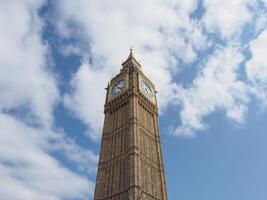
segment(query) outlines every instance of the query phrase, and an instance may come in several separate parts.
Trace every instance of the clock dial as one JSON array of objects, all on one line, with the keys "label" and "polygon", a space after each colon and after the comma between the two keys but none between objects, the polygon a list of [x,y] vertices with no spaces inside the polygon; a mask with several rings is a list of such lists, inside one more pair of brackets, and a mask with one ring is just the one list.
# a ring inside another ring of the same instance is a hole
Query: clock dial
[{"label": "clock dial", "polygon": [[153,93],[149,86],[148,85],[143,79],[141,82],[141,87],[143,92],[148,98],[152,98],[153,97]]},{"label": "clock dial", "polygon": [[111,93],[112,93],[112,96],[116,96],[121,93],[121,92],[125,86],[126,84],[126,80],[122,79],[123,80],[119,80],[114,86]]}]

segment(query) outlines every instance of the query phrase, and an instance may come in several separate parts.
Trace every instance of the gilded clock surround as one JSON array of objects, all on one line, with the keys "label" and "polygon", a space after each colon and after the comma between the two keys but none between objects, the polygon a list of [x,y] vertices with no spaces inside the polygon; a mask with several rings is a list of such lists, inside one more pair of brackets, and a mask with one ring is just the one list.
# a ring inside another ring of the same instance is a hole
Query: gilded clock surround
[{"label": "gilded clock surround", "polygon": [[[107,93],[104,114],[105,112],[105,116],[99,162],[97,176],[94,200],[167,200],[167,195],[164,170],[160,142],[160,137],[158,125],[158,111],[155,88],[151,81],[142,73],[141,66],[136,60],[131,52],[128,58],[123,64],[120,73],[113,78],[107,88]],[[112,89],[117,82],[125,78],[127,84],[118,95],[112,96]],[[143,79],[146,82],[153,93],[153,98],[148,98],[141,88],[140,84]]]}]

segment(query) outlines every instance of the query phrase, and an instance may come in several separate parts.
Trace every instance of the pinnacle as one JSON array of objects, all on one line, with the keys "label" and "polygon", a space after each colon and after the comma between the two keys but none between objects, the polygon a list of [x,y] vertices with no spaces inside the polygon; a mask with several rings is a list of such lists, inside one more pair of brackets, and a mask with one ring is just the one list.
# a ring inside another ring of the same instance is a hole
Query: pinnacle
[{"label": "pinnacle", "polygon": [[130,53],[127,59],[125,59],[127,60],[122,63],[123,66],[129,62],[132,61],[130,62],[134,62],[137,63],[141,68],[141,66],[135,58],[133,54],[133,49],[134,48],[130,47]]},{"label": "pinnacle", "polygon": [[129,59],[134,58],[133,53],[133,49],[134,48],[130,47],[130,53],[127,59],[127,60],[131,60]]}]

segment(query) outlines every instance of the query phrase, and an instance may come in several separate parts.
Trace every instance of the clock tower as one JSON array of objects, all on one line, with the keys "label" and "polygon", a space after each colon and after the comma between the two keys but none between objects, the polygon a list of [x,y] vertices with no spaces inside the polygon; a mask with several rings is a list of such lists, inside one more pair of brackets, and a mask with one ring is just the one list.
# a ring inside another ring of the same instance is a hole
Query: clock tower
[{"label": "clock tower", "polygon": [[105,116],[98,169],[94,200],[167,200],[167,194],[159,132],[158,121],[158,111],[156,95],[156,91],[154,85],[143,73],[140,65],[134,57],[131,49],[130,54],[126,61],[122,63],[122,67],[119,74],[112,78],[107,88],[105,108],[104,110]]}]

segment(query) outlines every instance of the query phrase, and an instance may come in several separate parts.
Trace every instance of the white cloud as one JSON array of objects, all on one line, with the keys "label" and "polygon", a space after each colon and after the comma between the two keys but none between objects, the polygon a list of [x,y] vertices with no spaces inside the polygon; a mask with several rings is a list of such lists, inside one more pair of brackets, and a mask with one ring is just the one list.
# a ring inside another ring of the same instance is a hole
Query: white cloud
[{"label": "white cloud", "polygon": [[[64,100],[65,105],[79,118],[94,131],[90,132],[92,138],[98,138],[103,124],[102,115],[105,94],[103,90],[112,74],[119,73],[121,58],[126,58],[129,46],[133,45],[136,58],[141,60],[143,70],[152,80],[155,84],[159,93],[158,97],[161,111],[164,111],[168,104],[178,99],[182,108],[181,119],[182,125],[176,130],[176,134],[193,134],[194,131],[205,129],[204,118],[212,112],[223,111],[226,117],[238,124],[244,123],[251,94],[257,95],[261,99],[266,99],[265,86],[257,84],[254,78],[265,80],[263,73],[256,75],[258,69],[262,72],[262,67],[254,67],[254,61],[250,61],[252,68],[249,63],[246,68],[249,81],[241,80],[240,65],[245,59],[241,52],[242,48],[248,44],[240,44],[240,36],[246,23],[250,23],[253,17],[257,18],[256,32],[265,28],[265,18],[257,19],[263,15],[253,13],[249,7],[256,9],[256,0],[218,1],[204,0],[203,4],[205,11],[202,19],[190,19],[190,14],[196,10],[198,1],[151,0],[145,1],[138,0],[133,2],[118,0],[111,3],[104,1],[90,1],[82,0],[72,1],[60,0],[57,5],[58,19],[55,23],[60,37],[80,37],[90,48],[90,64],[83,63],[71,82],[73,91],[65,95]],[[180,68],[185,64],[190,65],[196,61],[199,56],[207,55],[205,50],[212,45],[216,46],[218,41],[210,41],[203,31],[204,27],[208,33],[213,33],[226,40],[226,47],[219,48],[208,56],[202,64],[196,63],[197,67],[202,66],[199,74],[192,82],[189,88],[175,85],[180,81],[175,79],[175,75],[185,69]],[[77,54],[87,57],[88,51],[83,51],[75,46],[65,46],[65,52]],[[251,45],[252,55],[255,48]],[[93,88],[98,92],[90,93]]]},{"label": "white cloud", "polygon": [[74,140],[66,136],[64,133],[60,132],[51,132],[50,136],[49,134],[46,141],[45,139],[42,143],[45,143],[43,147],[49,151],[52,152],[50,151],[56,152],[77,166],[78,170],[78,171],[83,172],[88,174],[92,174],[96,172],[96,165],[98,161],[98,155],[95,154],[91,151],[83,148],[76,144],[75,140]]},{"label": "white cloud", "polygon": [[[103,117],[99,114],[103,109],[103,99],[105,99],[105,94],[103,90],[112,74],[118,73],[123,59],[127,59],[128,49],[132,44],[136,58],[141,60],[144,72],[150,77],[157,87],[160,107],[162,110],[173,98],[173,91],[172,74],[180,70],[176,65],[181,62],[190,63],[194,61],[197,57],[196,51],[206,48],[208,44],[207,39],[203,34],[201,25],[195,20],[190,19],[189,14],[197,8],[197,0],[183,1],[164,0],[132,1],[115,0],[111,3],[103,0],[97,1],[78,0],[72,1],[60,0],[57,5],[58,21],[55,22],[61,37],[75,37],[83,38],[84,43],[87,42],[91,49],[90,53],[93,62],[88,66],[81,65],[79,71],[74,77],[72,83],[74,90],[70,95],[66,95],[65,104],[81,119],[92,128],[98,131],[102,126],[102,121],[98,120]],[[75,29],[67,25],[76,23]],[[77,26],[81,28],[77,32]]]},{"label": "white cloud", "polygon": [[[217,34],[221,34],[222,37],[227,39],[226,47],[217,49],[214,53],[209,55],[207,60],[203,64],[199,74],[192,82],[190,86],[186,88],[179,86],[177,90],[177,98],[182,106],[182,110],[180,115],[181,121],[181,126],[176,129],[175,134],[180,135],[192,136],[199,130],[203,130],[208,126],[205,122],[205,117],[214,112],[218,111],[222,111],[226,117],[237,124],[243,124],[249,107],[249,103],[253,95],[257,97],[261,100],[260,104],[265,110],[267,103],[267,70],[265,58],[267,42],[266,20],[265,11],[261,10],[263,8],[257,8],[256,13],[249,10],[249,6],[254,6],[255,1],[214,1],[204,0],[204,6],[206,11],[202,20],[208,31]],[[242,33],[244,24],[250,21],[255,16],[255,35],[263,31],[257,38],[246,44],[241,44],[240,35]],[[245,58],[241,51],[248,46],[251,51],[251,58]],[[244,66],[247,77],[242,72]],[[235,43],[235,48],[230,46]]]},{"label": "white cloud", "polygon": [[101,130],[103,125],[103,111],[104,107],[103,107],[105,99],[105,87],[107,87],[107,80],[109,79],[109,75],[107,72],[100,70],[93,70],[87,62],[85,61],[80,67],[79,71],[75,75],[72,80],[71,87],[72,85],[73,91],[69,94],[65,94],[64,98],[64,102],[65,106],[71,110],[75,114],[86,124],[93,130],[88,132],[89,136],[93,139],[98,139],[101,134]]},{"label": "white cloud", "polygon": [[[55,139],[57,134],[43,130],[29,127],[10,116],[4,114],[0,114],[0,125],[1,129],[0,134],[0,186],[1,198],[10,200],[15,199],[25,200],[32,199],[56,200],[73,198],[78,199],[87,199],[88,196],[93,194],[94,184],[85,178],[71,171],[62,165],[47,152],[55,149],[48,149],[47,143],[52,139],[56,143],[64,144],[69,148],[74,149],[78,148],[73,142],[71,145],[63,138],[59,138]],[[66,147],[62,148],[57,149],[71,155],[70,151],[66,151]],[[95,158],[86,157],[91,162],[95,162]]]},{"label": "white cloud", "polygon": [[267,51],[266,46],[267,48],[267,32],[265,29],[256,39],[251,42],[250,46],[251,54],[251,58],[246,64],[246,72],[248,80],[250,83],[253,91],[257,97],[261,99],[262,102],[266,107],[267,103],[267,63],[266,59]]},{"label": "white cloud", "polygon": [[238,79],[238,75],[239,65],[244,59],[242,54],[238,52],[238,49],[227,47],[225,48],[218,48],[207,60],[203,65],[203,68],[198,75],[189,88],[178,87],[177,94],[178,99],[182,107],[181,115],[182,125],[176,130],[175,134],[180,135],[193,135],[195,130],[201,130],[206,129],[202,119],[209,114],[217,110],[223,110],[228,117],[237,123],[242,123],[246,114],[247,104],[249,101],[249,92],[245,83]]},{"label": "white cloud", "polygon": [[[98,157],[94,153],[79,146],[74,140],[69,138],[62,132],[58,132],[53,130],[54,122],[53,115],[54,107],[58,102],[60,97],[56,79],[51,70],[51,63],[48,62],[49,58],[49,47],[42,39],[43,22],[38,15],[39,10],[47,1],[27,0],[16,1],[12,0],[10,1],[1,1],[0,14],[0,31],[1,35],[0,40],[0,91],[1,95],[0,102],[0,186],[1,199],[16,200],[42,199],[47,200],[78,199],[86,199],[93,194],[94,184],[86,178],[87,175],[95,172],[96,164]],[[52,154],[55,154],[78,169],[72,171]]]},{"label": "white cloud", "polygon": [[257,34],[264,30],[267,26],[267,13],[265,12],[263,11],[265,10],[260,10],[257,12],[257,16],[255,24],[255,33]]},{"label": "white cloud", "polygon": [[222,0],[224,1],[216,0],[204,0],[203,3],[204,7],[206,10],[205,14],[203,18],[203,21],[206,27],[207,31],[211,32],[220,33],[224,38],[237,37],[241,33],[242,27],[245,23],[252,19],[252,15],[249,10],[248,6],[253,4],[256,0]]},{"label": "white cloud", "polygon": [[29,106],[30,115],[28,120],[46,126],[50,126],[53,120],[53,107],[59,98],[59,94],[55,79],[47,69],[47,58],[48,54],[47,47],[42,41],[40,32],[42,29],[42,23],[37,14],[37,10],[43,5],[43,1],[5,1],[1,3],[0,14],[0,30],[1,34],[0,41],[0,87],[1,93],[0,106],[0,110],[5,109],[17,109],[22,106]]}]

